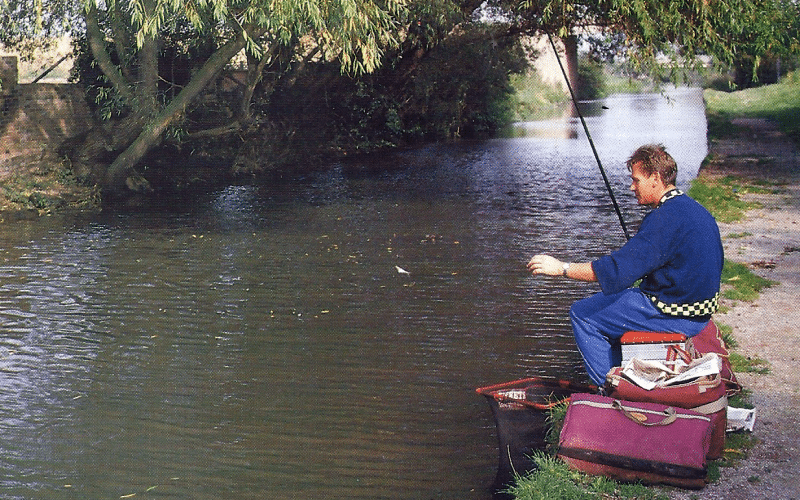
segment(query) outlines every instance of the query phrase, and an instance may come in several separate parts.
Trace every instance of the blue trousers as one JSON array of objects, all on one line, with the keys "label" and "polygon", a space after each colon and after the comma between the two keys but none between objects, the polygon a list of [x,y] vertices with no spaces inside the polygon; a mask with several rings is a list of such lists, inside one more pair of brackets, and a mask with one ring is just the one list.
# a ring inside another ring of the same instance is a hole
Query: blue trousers
[{"label": "blue trousers", "polygon": [[603,384],[610,368],[621,365],[621,351],[619,340],[626,331],[656,331],[678,333],[691,337],[698,334],[708,322],[708,318],[688,318],[672,316],[661,313],[646,295],[637,288],[631,288],[618,293],[607,295],[599,293],[574,303],[570,310],[570,317],[577,346],[582,356],[590,379],[599,386]]}]

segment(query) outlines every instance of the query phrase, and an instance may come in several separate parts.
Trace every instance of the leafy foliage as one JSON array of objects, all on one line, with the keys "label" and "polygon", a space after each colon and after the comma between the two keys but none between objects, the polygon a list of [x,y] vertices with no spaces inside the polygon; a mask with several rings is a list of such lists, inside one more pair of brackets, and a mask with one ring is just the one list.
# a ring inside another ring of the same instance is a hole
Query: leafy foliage
[{"label": "leafy foliage", "polygon": [[577,96],[579,100],[590,100],[597,99],[604,96],[604,77],[602,67],[600,64],[588,58],[582,58],[579,62],[578,71],[580,84]]},{"label": "leafy foliage", "polygon": [[80,27],[82,23],[80,8],[77,2],[70,0],[41,0],[34,2],[23,0],[3,0],[0,4],[0,45],[4,45],[18,50],[23,59],[31,58],[36,49],[47,48],[60,36]]},{"label": "leafy foliage", "polygon": [[494,44],[481,43],[491,36],[492,26],[466,25],[459,34],[452,35],[427,51],[407,69],[400,71],[410,54],[403,52],[387,59],[383,67],[373,73],[356,77],[341,74],[335,64],[309,64],[297,79],[278,82],[272,94],[264,97],[265,107],[258,107],[257,112],[273,121],[291,128],[293,136],[302,136],[306,151],[318,148],[339,151],[365,151],[417,142],[465,137],[487,137],[509,121],[508,97],[514,91],[509,83],[509,71],[523,71],[527,63],[516,39],[502,38]]},{"label": "leafy foliage", "polygon": [[[255,0],[248,2],[229,0],[118,0],[69,2],[65,0],[5,1],[0,16],[0,40],[12,45],[71,32],[84,58],[79,81],[93,88],[101,114],[112,126],[89,140],[72,158],[95,162],[94,178],[117,190],[148,153],[166,137],[181,141],[222,134],[256,137],[259,126],[291,134],[297,124],[275,122],[272,101],[290,95],[309,95],[316,83],[302,91],[297,82],[310,82],[308,75],[322,74],[335,86],[322,92],[329,97],[340,89],[326,113],[337,133],[324,135],[338,148],[353,145],[358,149],[419,139],[484,136],[493,132],[510,113],[503,100],[511,91],[507,76],[520,71],[522,57],[515,47],[519,36],[549,33],[569,37],[590,31],[609,54],[622,54],[638,69],[677,79],[705,54],[724,64],[733,64],[744,50],[755,62],[769,54],[793,54],[798,50],[795,0],[730,0],[726,2],[645,0],[420,0]],[[243,53],[243,74],[234,87],[219,88],[220,76]],[[200,109],[211,110],[211,120],[199,114]]]},{"label": "leafy foliage", "polygon": [[[522,19],[521,28],[530,33],[549,33],[563,36],[576,33],[587,32],[597,44],[597,53],[603,52],[606,58],[621,56],[631,62],[637,71],[648,72],[660,78],[683,79],[691,68],[702,68],[706,63],[696,56],[710,55],[714,62],[721,65],[734,65],[744,53],[757,60],[778,47],[786,47],[785,53],[797,54],[797,4],[791,0],[733,0],[725,2],[710,2],[703,0],[688,0],[677,2],[657,0],[644,0],[632,2],[627,0],[525,0],[516,7],[510,1],[507,7]],[[786,25],[795,26],[795,30],[784,30]],[[664,59],[672,63],[665,66]]]},{"label": "leafy foliage", "polygon": [[527,65],[520,47],[514,40],[497,36],[496,30],[492,26],[467,25],[460,33],[451,35],[422,61],[413,81],[406,85],[406,93],[410,98],[401,112],[408,130],[413,131],[427,139],[461,137],[484,137],[491,134],[508,121],[510,114],[506,99],[513,91],[509,81],[509,74],[522,72]]},{"label": "leafy foliage", "polygon": [[[277,81],[313,61],[337,62],[342,71],[356,75],[373,71],[380,65],[386,49],[398,46],[399,24],[406,14],[403,0],[304,0],[236,2],[227,0],[209,0],[201,2],[138,0],[112,0],[99,4],[89,0],[84,3],[85,31],[78,39],[85,39],[85,53],[91,53],[91,62],[79,66],[88,73],[84,81],[95,89],[95,96],[100,98],[101,117],[120,122],[103,147],[87,145],[86,149],[112,151],[117,155],[105,172],[95,174],[111,190],[120,190],[133,169],[165,134],[180,138],[186,134],[180,132],[187,109],[212,87],[221,71],[246,48],[247,73],[227,123],[213,123],[210,134],[237,132],[252,122],[250,107],[256,86],[269,93]],[[170,60],[159,56],[172,54]],[[91,75],[95,67],[100,73]]]},{"label": "leafy foliage", "polygon": [[746,88],[766,83],[777,83],[781,72],[795,68],[800,40],[800,3],[794,0],[774,0],[772,4],[773,8],[764,11],[745,26],[738,41],[738,48],[731,62],[735,72],[734,84],[737,89]]}]

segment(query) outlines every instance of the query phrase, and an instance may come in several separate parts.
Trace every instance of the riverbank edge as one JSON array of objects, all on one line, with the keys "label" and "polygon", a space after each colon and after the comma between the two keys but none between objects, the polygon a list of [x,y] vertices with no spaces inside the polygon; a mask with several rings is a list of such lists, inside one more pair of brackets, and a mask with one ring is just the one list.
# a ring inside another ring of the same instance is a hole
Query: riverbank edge
[{"label": "riverbank edge", "polygon": [[54,155],[47,155],[43,158],[32,161],[20,160],[19,164],[12,169],[0,167],[0,223],[11,223],[32,220],[51,214],[100,210],[100,197],[97,187],[80,185],[65,162]]}]

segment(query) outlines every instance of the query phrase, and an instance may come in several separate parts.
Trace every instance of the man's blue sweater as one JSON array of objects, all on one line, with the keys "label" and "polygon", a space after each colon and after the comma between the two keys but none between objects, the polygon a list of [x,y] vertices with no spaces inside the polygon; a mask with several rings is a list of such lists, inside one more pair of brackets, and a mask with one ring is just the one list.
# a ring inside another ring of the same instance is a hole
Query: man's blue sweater
[{"label": "man's blue sweater", "polygon": [[718,226],[712,215],[696,201],[682,193],[666,200],[644,218],[637,234],[618,250],[591,263],[602,290],[606,294],[616,293],[632,286],[637,280],[642,279],[640,289],[645,293],[667,304],[690,304],[714,298],[719,291],[724,255]]}]

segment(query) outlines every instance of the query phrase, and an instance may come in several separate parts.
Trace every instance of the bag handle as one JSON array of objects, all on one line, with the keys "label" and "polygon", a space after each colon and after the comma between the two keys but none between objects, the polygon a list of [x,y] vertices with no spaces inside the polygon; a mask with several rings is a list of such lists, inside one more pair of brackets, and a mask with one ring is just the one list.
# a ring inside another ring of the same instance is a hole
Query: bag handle
[{"label": "bag handle", "polygon": [[649,427],[654,426],[665,426],[677,421],[677,414],[674,408],[670,407],[666,408],[663,413],[665,418],[657,422],[647,422],[647,416],[643,413],[633,412],[623,406],[619,400],[614,400],[612,403],[612,407],[620,411],[632,421],[640,425]]},{"label": "bag handle", "polygon": [[691,354],[676,344],[667,346],[667,354],[666,361],[676,361],[681,360],[687,365],[691,363],[694,358]]}]

